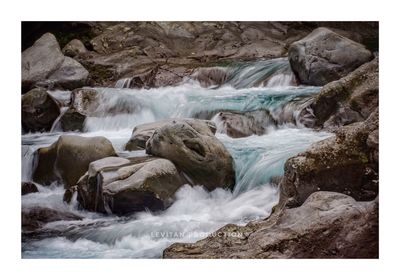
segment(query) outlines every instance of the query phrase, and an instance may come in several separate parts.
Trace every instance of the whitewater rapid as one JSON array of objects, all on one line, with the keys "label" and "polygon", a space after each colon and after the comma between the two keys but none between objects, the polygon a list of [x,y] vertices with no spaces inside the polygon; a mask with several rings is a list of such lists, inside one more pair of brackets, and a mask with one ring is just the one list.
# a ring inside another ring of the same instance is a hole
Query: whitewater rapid
[{"label": "whitewater rapid", "polygon": [[[136,156],[145,155],[144,151],[126,152],[123,148],[136,125],[173,117],[199,117],[211,119],[219,110],[248,111],[267,108],[278,121],[278,127],[271,127],[265,135],[234,139],[217,131],[216,136],[226,147],[234,159],[236,168],[236,184],[233,191],[218,189],[208,192],[200,186],[183,186],[176,194],[176,200],[167,210],[158,213],[142,212],[129,217],[105,216],[101,214],[80,210],[75,196],[71,204],[65,204],[62,200],[64,189],[62,185],[39,186],[39,192],[22,196],[22,208],[46,207],[82,216],[82,220],[74,221],[59,221],[46,224],[36,235],[23,237],[22,258],[159,258],[166,247],[175,242],[193,242],[203,238],[226,224],[233,223],[242,225],[252,220],[268,217],[279,198],[279,190],[269,182],[272,178],[282,175],[285,160],[308,148],[311,144],[331,136],[329,133],[313,131],[304,127],[296,121],[287,121],[286,116],[290,113],[292,119],[297,120],[300,109],[307,105],[320,88],[291,86],[291,81],[281,67],[277,67],[276,75],[260,86],[254,87],[248,74],[250,66],[246,65],[238,75],[237,82],[242,81],[242,86],[234,87],[236,80],[217,88],[203,88],[198,83],[188,82],[178,86],[153,89],[96,88],[100,95],[101,100],[97,116],[86,119],[85,132],[62,132],[57,129],[50,133],[22,134],[22,180],[27,182],[31,179],[34,162],[33,154],[37,148],[50,145],[62,134],[76,134],[87,137],[100,135],[109,139],[120,156]],[[53,92],[52,96],[67,99],[68,92]],[[106,113],[115,108],[126,113],[113,115]],[[259,68],[255,80],[260,78]]]}]

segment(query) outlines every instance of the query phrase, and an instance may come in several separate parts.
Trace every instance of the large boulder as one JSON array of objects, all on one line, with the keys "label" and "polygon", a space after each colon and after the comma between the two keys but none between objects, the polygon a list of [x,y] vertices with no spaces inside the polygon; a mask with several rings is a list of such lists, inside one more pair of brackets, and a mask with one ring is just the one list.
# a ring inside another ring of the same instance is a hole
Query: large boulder
[{"label": "large boulder", "polygon": [[379,254],[378,199],[368,202],[358,202],[346,195],[332,192],[316,192],[311,195],[301,207],[290,209],[281,208],[268,219],[252,222],[245,226],[239,226],[230,224],[223,227],[208,237],[193,244],[181,243],[175,243],[163,251],[163,258],[378,258]]},{"label": "large boulder", "polygon": [[77,189],[78,193],[78,201],[84,209],[105,213],[113,213],[119,215],[125,215],[148,209],[152,211],[163,210],[171,204],[175,192],[185,183],[179,174],[177,169],[173,163],[168,160],[149,157],[139,158],[135,158],[131,160],[115,157],[109,157],[90,163],[88,172],[79,180]]},{"label": "large boulder", "polygon": [[177,120],[172,120],[171,122],[157,129],[146,143],[146,153],[171,160],[178,168],[184,172],[189,182],[193,185],[201,185],[205,187],[210,191],[218,187],[227,188],[233,188],[235,181],[235,176],[234,163],[232,157],[224,146],[214,135],[207,124],[203,121],[195,120],[191,123]]},{"label": "large boulder", "polygon": [[39,39],[35,42],[33,46],[29,48],[22,53],[22,89],[25,91],[31,88],[35,85],[52,89],[53,88],[73,89],[79,87],[84,86],[88,80],[89,72],[77,61],[69,57],[64,56],[54,35],[50,33],[46,33]]},{"label": "large boulder", "polygon": [[70,106],[60,119],[61,126],[63,131],[81,131],[84,129],[84,125],[86,118],[90,116],[94,116],[95,112],[99,105],[99,99],[97,90],[86,88],[79,88],[81,89],[76,89],[71,92]]},{"label": "large boulder", "polygon": [[258,135],[262,135],[266,133],[269,127],[275,127],[277,124],[274,118],[273,118],[268,110],[261,109],[242,113],[243,112],[219,112],[212,120],[216,123],[218,132],[224,133],[233,138],[247,137],[254,134]]},{"label": "large boulder", "polygon": [[52,87],[67,89],[71,90],[80,87],[84,86],[87,82],[88,77],[89,73],[80,63],[73,59],[69,57],[65,57],[64,61],[56,71],[50,75],[46,81],[44,81],[44,84],[48,84]]},{"label": "large boulder", "polygon": [[169,119],[165,120],[139,125],[134,128],[130,139],[125,146],[125,150],[129,150],[129,151],[145,149],[147,140],[151,137],[155,130],[173,121],[184,121],[190,124],[194,122],[203,121],[210,129],[214,134],[216,131],[216,127],[214,122],[206,120],[182,119]]},{"label": "large boulder", "polygon": [[318,86],[322,86],[332,81],[340,79],[361,65],[372,59],[372,53],[362,45],[338,34],[326,28],[321,27],[316,29],[304,38],[291,44],[289,48],[289,60],[292,68],[301,83]]},{"label": "large boulder", "polygon": [[283,193],[290,198],[290,206],[302,204],[310,194],[319,190],[326,191],[333,191],[347,194],[358,200],[370,200],[376,197],[378,190],[378,157],[379,149],[377,136],[379,127],[378,113],[377,109],[366,121],[345,126],[336,131],[336,136],[327,139],[314,144],[308,150],[293,157],[286,161],[284,171],[284,177],[281,183]]},{"label": "large boulder", "polygon": [[21,108],[22,112],[22,126],[24,130],[29,131],[49,131],[51,128],[54,122],[58,117],[60,113],[59,107],[57,103],[47,92],[47,91],[41,88],[36,88],[31,90],[27,93],[22,96],[21,100],[22,104]]},{"label": "large boulder", "polygon": [[25,50],[22,54],[21,66],[22,76],[22,86],[24,91],[32,87],[36,82],[42,81],[46,79],[60,67],[64,61],[64,56],[61,51],[58,43],[54,35],[50,33],[46,33],[35,42],[33,46]]},{"label": "large boulder", "polygon": [[88,169],[89,163],[96,160],[106,157],[113,156],[116,154],[110,141],[103,137],[86,137],[67,135],[61,135],[55,143],[48,147],[38,149],[35,156],[36,158],[37,164],[33,174],[33,180],[38,183],[43,184],[48,184],[56,180],[61,180],[64,184],[66,188],[75,185],[79,179]]},{"label": "large boulder", "polygon": [[311,110],[313,116],[313,120],[305,124],[306,126],[320,128],[332,128],[349,124],[367,119],[372,112],[378,107],[379,95],[379,57],[361,66],[346,76],[337,81],[332,82],[324,86],[319,94],[313,100],[309,106],[303,110],[302,114]]}]

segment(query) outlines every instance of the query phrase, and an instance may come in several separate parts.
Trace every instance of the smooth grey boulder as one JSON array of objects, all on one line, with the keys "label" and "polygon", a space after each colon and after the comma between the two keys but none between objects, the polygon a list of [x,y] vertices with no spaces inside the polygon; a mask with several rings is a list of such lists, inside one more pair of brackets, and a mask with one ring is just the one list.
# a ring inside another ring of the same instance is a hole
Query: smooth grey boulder
[{"label": "smooth grey boulder", "polygon": [[36,156],[37,165],[33,175],[33,180],[38,183],[43,184],[49,184],[54,181],[61,180],[67,188],[76,184],[80,177],[87,172],[89,164],[93,161],[106,157],[113,156],[116,154],[110,141],[104,137],[84,137],[72,135],[61,135],[55,143],[48,147],[40,148],[36,151]]},{"label": "smooth grey boulder", "polygon": [[301,83],[311,85],[322,86],[332,81],[340,79],[361,65],[367,62],[373,58],[372,53],[362,45],[338,34],[327,28],[321,27],[315,30],[304,38],[291,44],[288,52],[290,65],[292,69]]},{"label": "smooth grey boulder", "polygon": [[147,140],[151,137],[155,130],[172,121],[184,121],[188,123],[198,122],[200,121],[205,123],[210,129],[214,134],[216,131],[216,127],[214,122],[206,120],[184,119],[168,119],[165,120],[139,125],[134,128],[130,139],[125,146],[125,150],[129,150],[129,151],[145,149]]},{"label": "smooth grey boulder", "polygon": [[172,203],[175,192],[185,183],[174,164],[168,160],[164,159],[150,157],[134,158],[130,160],[116,157],[107,157],[91,163],[87,173],[79,180],[77,189],[78,193],[77,200],[84,209],[105,213],[121,215],[126,215],[141,211],[148,209],[152,211],[163,210]]},{"label": "smooth grey boulder", "polygon": [[59,107],[57,103],[45,89],[40,88],[36,88],[31,90],[25,94],[21,98],[21,106],[22,126],[25,131],[49,131],[51,128],[54,122],[58,117],[60,113]]},{"label": "smooth grey boulder", "polygon": [[229,224],[223,227],[206,238],[195,243],[175,243],[163,251],[163,258],[247,258],[330,258],[379,258],[379,233],[378,214],[379,202],[377,197],[374,201],[362,202],[355,201],[352,197],[336,192],[314,192],[304,203],[301,207],[289,209],[281,208],[275,211],[269,218],[252,222],[245,226]]},{"label": "smooth grey boulder", "polygon": [[22,85],[23,89],[27,90],[33,86],[36,82],[42,81],[46,79],[60,67],[64,61],[64,56],[60,49],[59,45],[54,35],[50,33],[46,33],[41,37],[29,48],[25,50],[22,54],[21,64],[22,78]]},{"label": "smooth grey boulder", "polygon": [[203,121],[195,121],[191,123],[178,120],[173,120],[157,129],[146,143],[146,152],[148,154],[168,159],[174,163],[179,169],[183,171],[191,185],[201,185],[211,191],[218,187],[225,188],[233,188],[235,184],[235,178],[234,161],[226,148],[215,136],[207,124]]}]

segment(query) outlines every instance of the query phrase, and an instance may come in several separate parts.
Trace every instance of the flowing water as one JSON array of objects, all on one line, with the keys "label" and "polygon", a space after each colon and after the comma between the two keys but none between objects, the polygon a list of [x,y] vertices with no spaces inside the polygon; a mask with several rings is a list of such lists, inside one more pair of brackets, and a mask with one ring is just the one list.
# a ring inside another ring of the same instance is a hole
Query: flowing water
[{"label": "flowing water", "polygon": [[[234,69],[230,69],[230,77],[225,84],[213,89],[205,88],[190,80],[178,86],[144,90],[124,88],[97,88],[101,101],[95,117],[91,117],[86,120],[84,132],[61,132],[55,123],[51,133],[22,134],[22,181],[30,181],[35,164],[33,154],[37,148],[50,145],[62,134],[78,134],[82,136],[104,136],[110,140],[120,156],[143,156],[144,151],[129,152],[122,150],[136,125],[173,117],[205,117],[210,118],[221,110],[249,111],[260,109],[268,109],[279,125],[268,129],[265,135],[234,139],[217,131],[216,136],[226,147],[234,158],[236,169],[236,184],[233,191],[218,189],[208,192],[200,186],[183,186],[176,194],[176,200],[167,210],[157,213],[143,212],[127,217],[108,216],[80,210],[75,197],[70,205],[62,202],[64,190],[62,185],[39,186],[39,192],[22,196],[22,208],[27,209],[39,206],[79,215],[83,219],[76,221],[60,221],[48,223],[39,231],[34,234],[24,237],[22,245],[22,258],[160,258],[165,247],[176,242],[193,242],[202,238],[228,223],[244,224],[252,220],[269,217],[273,206],[279,201],[279,190],[269,182],[272,178],[282,175],[285,161],[290,157],[304,150],[314,142],[327,138],[330,134],[323,132],[317,132],[303,127],[298,120],[300,110],[310,102],[319,89],[315,87],[293,86],[291,74],[287,69],[287,60],[282,59],[241,65]],[[68,92],[54,92],[53,96],[67,99]]]}]

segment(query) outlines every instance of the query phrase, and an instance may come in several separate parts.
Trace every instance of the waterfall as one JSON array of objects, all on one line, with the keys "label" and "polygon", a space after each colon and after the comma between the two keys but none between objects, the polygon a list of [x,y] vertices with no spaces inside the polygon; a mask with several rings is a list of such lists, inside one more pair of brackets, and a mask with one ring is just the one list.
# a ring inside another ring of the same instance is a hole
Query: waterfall
[{"label": "waterfall", "polygon": [[124,88],[130,88],[132,80],[132,78],[124,78],[120,79],[116,82],[114,87],[117,88],[121,89]]}]

